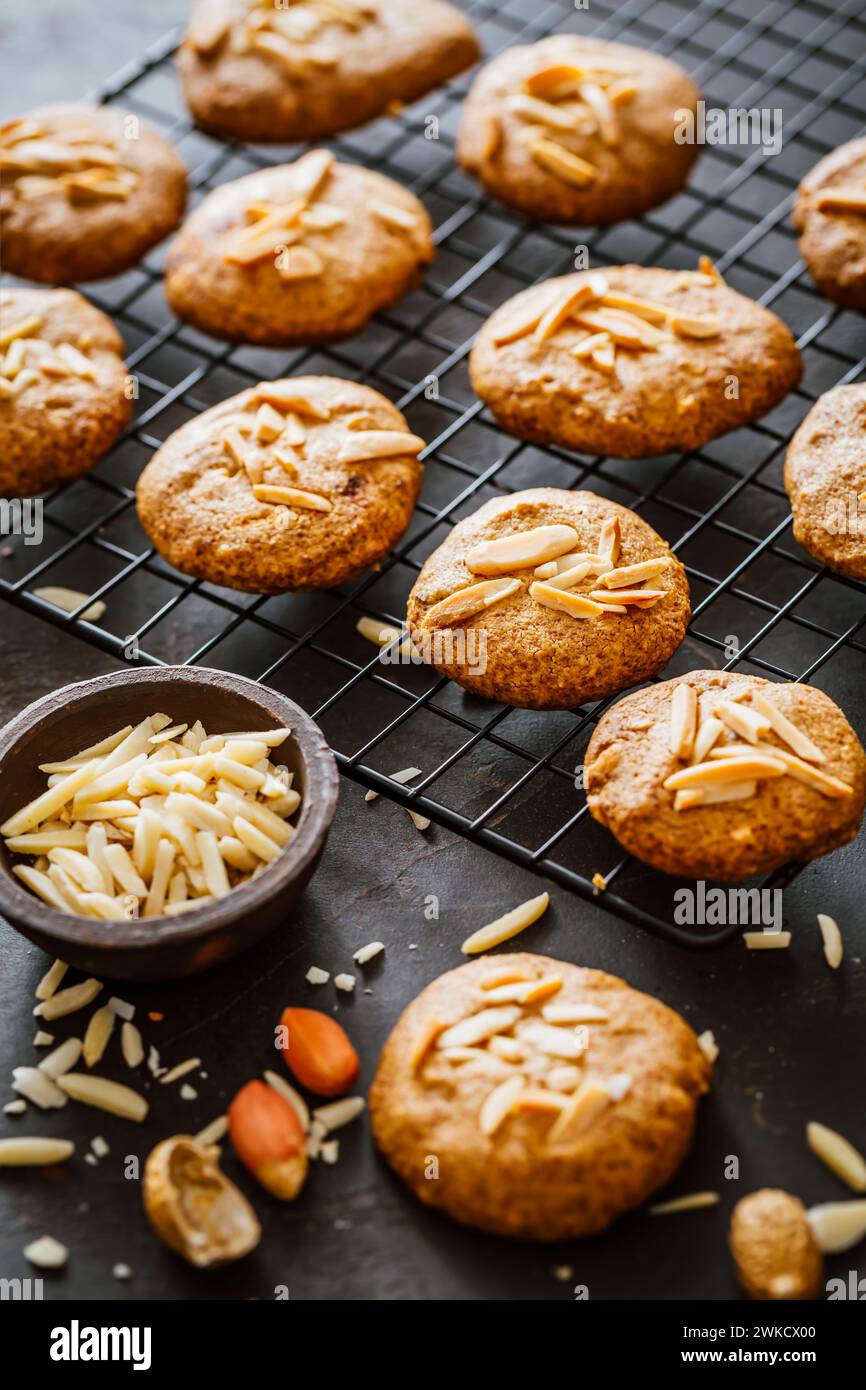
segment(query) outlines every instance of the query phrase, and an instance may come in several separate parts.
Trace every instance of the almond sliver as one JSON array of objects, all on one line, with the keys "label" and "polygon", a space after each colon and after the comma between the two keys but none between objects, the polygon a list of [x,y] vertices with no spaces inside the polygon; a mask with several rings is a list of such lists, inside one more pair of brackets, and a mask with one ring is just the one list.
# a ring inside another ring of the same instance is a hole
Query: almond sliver
[{"label": "almond sliver", "polygon": [[570,288],[548,308],[535,330],[535,336],[540,341],[544,341],[552,336],[573,313],[581,305],[593,302],[604,292],[607,286],[606,280],[601,275],[591,275],[576,286]]},{"label": "almond sliver", "polygon": [[770,722],[768,718],[757,711],[734,701],[723,701],[716,705],[714,715],[723,722],[739,736],[755,746],[770,729]]},{"label": "almond sliver", "polygon": [[255,484],[252,490],[256,499],[264,503],[279,504],[322,512],[330,511],[332,504],[326,497],[293,487],[262,484]]},{"label": "almond sliver", "polygon": [[664,597],[667,591],[643,589],[609,591],[602,589],[590,592],[589,598],[597,603],[642,606],[650,606]]},{"label": "almond sliver", "polygon": [[860,1152],[839,1133],[818,1122],[810,1122],[807,1126],[807,1140],[810,1148],[832,1172],[856,1192],[866,1192],[866,1160]]},{"label": "almond sliver", "polygon": [[445,1029],[436,1040],[437,1049],[454,1047],[473,1046],[488,1039],[497,1033],[506,1032],[518,1021],[521,1015],[521,1009],[516,1006],[505,1006],[485,1009]]},{"label": "almond sliver", "polygon": [[768,720],[775,733],[791,748],[794,754],[810,762],[825,763],[826,757],[813,741],[795,725],[769,700],[761,693],[753,691],[751,695],[752,706]]},{"label": "almond sliver", "polygon": [[601,587],[613,589],[626,588],[643,583],[661,573],[671,565],[671,559],[667,555],[653,559],[650,559],[627,566],[615,568],[607,571],[603,574],[600,580]]},{"label": "almond sliver", "polygon": [[552,140],[542,137],[533,142],[530,148],[530,154],[537,164],[547,172],[575,187],[582,188],[594,182],[598,174],[597,167],[568,150],[563,146]]},{"label": "almond sliver", "polygon": [[670,315],[668,322],[670,327],[674,333],[683,338],[702,339],[718,337],[722,328],[718,319],[707,316],[679,314],[675,313]]},{"label": "almond sliver", "polygon": [[749,757],[741,757],[701,763],[674,773],[665,780],[663,785],[666,790],[679,790],[720,785],[726,783],[783,776],[787,770],[785,764],[781,759],[756,753]]},{"label": "almond sliver", "polygon": [[381,430],[357,431],[349,432],[341,442],[338,456],[338,460],[343,463],[354,463],[376,458],[409,455],[416,455],[424,449],[426,441],[415,435],[404,431],[383,429]]},{"label": "almond sliver", "polygon": [[421,626],[427,628],[447,627],[457,622],[465,621],[494,604],[513,595],[521,589],[520,581],[515,578],[482,581],[462,589],[433,605],[424,616]]},{"label": "almond sliver", "polygon": [[612,1102],[608,1089],[594,1082],[585,1082],[575,1096],[560,1113],[547,1135],[548,1144],[566,1143],[578,1138],[588,1130]]},{"label": "almond sliver", "polygon": [[471,934],[462,944],[461,953],[468,955],[480,954],[512,938],[536,921],[544,912],[549,904],[549,895],[545,892],[519,906]]},{"label": "almond sliver", "polygon": [[597,550],[598,554],[614,565],[619,557],[621,545],[621,520],[618,514],[604,521],[601,528]]},{"label": "almond sliver", "polygon": [[553,559],[573,548],[578,539],[577,533],[571,526],[561,524],[541,526],[522,532],[516,532],[476,544],[466,555],[466,565],[473,573],[496,575],[537,565]]},{"label": "almond sliver", "polygon": [[740,800],[748,799],[755,795],[757,790],[757,781],[753,780],[747,781],[743,780],[724,784],[714,787],[685,789],[675,793],[674,811],[690,810],[695,807],[719,804]]},{"label": "almond sliver", "polygon": [[836,799],[841,799],[853,794],[853,788],[840,779],[822,771],[795,755],[769,744],[760,744],[759,751],[781,761],[790,775],[824,795]]},{"label": "almond sliver", "polygon": [[866,192],[853,188],[841,188],[836,190],[827,190],[820,193],[816,200],[816,208],[820,211],[852,212],[866,215]]},{"label": "almond sliver", "polygon": [[560,589],[542,581],[535,581],[529,588],[530,595],[541,605],[561,612],[575,619],[585,620],[602,615],[603,605],[573,593],[569,590]]},{"label": "almond sliver", "polygon": [[574,131],[576,118],[573,112],[561,109],[553,103],[525,93],[515,93],[505,98],[505,107],[523,119],[561,131]]},{"label": "almond sliver", "polygon": [[684,759],[690,757],[694,744],[697,716],[697,696],[693,687],[686,683],[681,683],[675,688],[671,702],[669,747],[673,756]]},{"label": "almond sliver", "polygon": [[657,326],[664,325],[668,318],[669,310],[664,306],[651,301],[614,291],[608,291],[601,298],[602,305],[610,308],[624,310]]},{"label": "almond sliver", "polygon": [[724,731],[724,726],[721,721],[713,716],[703,720],[697,731],[691,755],[692,761],[696,764],[704,761],[719,738]]},{"label": "almond sliver", "polygon": [[482,1133],[489,1137],[493,1136],[514,1108],[517,1099],[524,1088],[524,1079],[520,1075],[508,1078],[487,1095],[480,1109],[478,1123]]}]

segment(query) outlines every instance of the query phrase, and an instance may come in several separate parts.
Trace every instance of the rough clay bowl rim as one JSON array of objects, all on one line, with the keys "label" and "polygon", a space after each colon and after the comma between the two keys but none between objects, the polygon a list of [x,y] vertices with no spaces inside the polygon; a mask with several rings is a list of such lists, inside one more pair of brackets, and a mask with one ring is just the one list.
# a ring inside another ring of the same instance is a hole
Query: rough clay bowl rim
[{"label": "rough clay bowl rim", "polygon": [[[339,778],[335,759],[321,731],[307,713],[291,699],[246,677],[204,667],[170,666],[116,672],[64,686],[30,704],[0,730],[0,778],[23,737],[46,726],[57,713],[98,701],[109,687],[141,687],[141,717],[171,703],[171,687],[183,684],[219,690],[248,702],[255,712],[250,727],[287,727],[303,768],[305,788],[294,836],[284,851],[254,879],[232,890],[227,896],[179,917],[164,916],[115,922],[63,913],[42,902],[15,879],[5,858],[0,859],[0,913],[16,930],[50,937],[61,949],[66,943],[112,954],[112,948],[145,952],[154,947],[196,943],[220,933],[289,890],[319,856],[337,809]],[[37,757],[44,762],[63,753],[57,748]],[[94,741],[104,735],[95,721]],[[146,710],[143,704],[151,692],[153,697]]]}]

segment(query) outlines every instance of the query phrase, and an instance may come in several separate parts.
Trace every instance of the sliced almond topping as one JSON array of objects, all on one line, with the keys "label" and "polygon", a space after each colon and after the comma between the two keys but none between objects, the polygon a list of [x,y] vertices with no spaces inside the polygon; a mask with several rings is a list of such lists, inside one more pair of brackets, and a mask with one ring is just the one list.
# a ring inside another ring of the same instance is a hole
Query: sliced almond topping
[{"label": "sliced almond topping", "polygon": [[770,720],[755,710],[736,702],[724,701],[716,705],[714,714],[718,718],[737,734],[751,744],[756,745],[762,737],[770,731]]},{"label": "sliced almond topping", "polygon": [[512,983],[530,982],[531,978],[523,971],[509,967],[494,969],[479,979],[478,986],[483,990],[488,991]]},{"label": "sliced almond topping", "polygon": [[807,1126],[807,1141],[810,1148],[832,1172],[856,1192],[866,1192],[866,1160],[860,1152],[839,1133],[818,1122],[810,1122]]},{"label": "sliced almond topping", "polygon": [[620,145],[620,136],[614,112],[606,93],[596,83],[584,82],[579,87],[579,94],[582,100],[590,109],[596,118],[603,143],[612,149]]},{"label": "sliced almond topping", "polygon": [[526,987],[522,1002],[525,1007],[536,1005],[551,997],[562,989],[563,982],[562,977],[546,977]]},{"label": "sliced almond topping", "polygon": [[520,532],[513,532],[495,539],[479,542],[466,555],[466,566],[474,573],[489,575],[503,574],[515,569],[528,568],[555,558],[573,548],[578,539],[576,531],[570,525],[547,525]]},{"label": "sliced almond topping", "polygon": [[664,335],[653,325],[642,318],[623,310],[599,308],[581,312],[575,315],[576,320],[580,326],[593,331],[606,333],[616,345],[632,349],[655,350],[659,343],[664,342]]},{"label": "sliced almond topping", "polygon": [[675,313],[669,316],[669,325],[673,332],[682,338],[707,339],[719,336],[721,329],[719,320],[709,316],[691,315]]},{"label": "sliced almond topping", "polygon": [[263,443],[273,442],[283,434],[286,423],[283,416],[267,403],[263,403],[259,408],[256,415],[256,438]]},{"label": "sliced almond topping", "polygon": [[655,302],[615,291],[607,291],[601,298],[602,305],[613,309],[624,310],[657,326],[662,326],[666,324],[668,318],[669,310],[664,306]]},{"label": "sliced almond topping", "polygon": [[542,69],[525,79],[524,88],[528,94],[546,100],[558,100],[575,93],[584,73],[583,69],[574,65],[559,63]]},{"label": "sliced almond topping", "polygon": [[367,202],[367,209],[380,219],[386,225],[394,229],[411,231],[416,229],[418,224],[416,215],[412,212],[399,206],[376,199],[372,199]]},{"label": "sliced almond topping", "polygon": [[757,780],[729,782],[728,783],[712,788],[696,788],[678,791],[675,795],[674,810],[679,811],[689,810],[697,806],[713,805],[752,798],[757,792]]},{"label": "sliced almond topping", "polygon": [[627,588],[643,583],[661,573],[670,566],[671,560],[669,556],[664,556],[647,560],[630,565],[609,570],[601,577],[600,584],[602,588],[616,589]]},{"label": "sliced almond topping", "polygon": [[509,95],[505,101],[505,107],[522,119],[546,126],[559,131],[575,131],[576,121],[574,112],[561,109],[552,103],[524,93]]},{"label": "sliced almond topping", "polygon": [[438,1038],[447,1027],[445,1023],[435,1018],[429,1018],[425,1023],[423,1027],[414,1039],[409,1058],[410,1071],[414,1073],[420,1066]]},{"label": "sliced almond topping", "polygon": [[243,467],[246,461],[247,450],[243,437],[236,428],[230,428],[223,431],[221,441],[224,449],[238,467]]},{"label": "sliced almond topping", "polygon": [[500,1059],[512,1063],[519,1063],[527,1057],[527,1049],[515,1038],[503,1035],[494,1035],[487,1044],[487,1051]]},{"label": "sliced almond topping", "polygon": [[823,913],[818,913],[817,918],[822,937],[825,958],[829,966],[833,969],[837,969],[841,964],[844,952],[842,936],[837,923],[833,918]]},{"label": "sliced almond topping", "polygon": [[574,1097],[560,1113],[547,1135],[547,1142],[551,1145],[570,1142],[587,1132],[600,1116],[611,1105],[611,1097],[606,1087],[591,1081],[586,1081]]},{"label": "sliced almond topping", "polygon": [[542,137],[535,140],[530,147],[530,152],[535,162],[547,172],[567,183],[578,188],[586,187],[595,181],[598,171],[596,167],[552,140]]},{"label": "sliced almond topping", "polygon": [[461,946],[462,953],[468,955],[479,954],[507,941],[532,924],[543,914],[549,904],[549,895],[545,892],[522,904],[508,913],[481,928],[466,939]]},{"label": "sliced almond topping", "polygon": [[527,1087],[521,1091],[517,1099],[515,1109],[545,1112],[551,1111],[561,1113],[568,1103],[563,1096],[548,1089]]},{"label": "sliced almond topping", "polygon": [[675,689],[671,702],[669,747],[673,756],[685,759],[691,755],[695,738],[697,715],[697,696],[693,687],[686,683],[681,683]]},{"label": "sliced almond topping", "polygon": [[530,1044],[545,1055],[566,1060],[574,1060],[582,1057],[586,1050],[584,1042],[578,1033],[537,1020],[532,1020],[524,1023],[518,1031],[520,1041]]},{"label": "sliced almond topping", "polygon": [[751,756],[703,762],[674,773],[663,782],[664,789],[675,791],[699,787],[703,788],[755,778],[759,779],[783,776],[787,770],[784,762],[777,757],[756,753]]},{"label": "sliced almond topping", "polygon": [[822,794],[833,799],[840,799],[853,795],[852,787],[840,779],[822,771],[786,750],[767,744],[760,744],[759,748],[761,752],[781,761],[790,775]]},{"label": "sliced almond topping", "polygon": [[751,702],[754,709],[768,720],[775,733],[791,748],[794,754],[810,762],[825,763],[826,757],[813,741],[795,725],[769,700],[762,694],[756,691],[751,692]]},{"label": "sliced almond topping", "polygon": [[507,1032],[520,1019],[521,1009],[516,1006],[505,1006],[484,1009],[448,1028],[440,1034],[436,1042],[437,1049],[454,1047],[472,1046],[484,1041],[498,1033]]},{"label": "sliced almond topping", "polygon": [[866,191],[855,188],[841,188],[822,191],[816,198],[816,208],[820,211],[849,212],[866,215]]},{"label": "sliced almond topping", "polygon": [[543,1017],[549,1024],[564,1025],[569,1025],[592,1022],[605,1022],[609,1021],[609,1015],[603,1008],[589,1003],[568,1003],[556,1002],[545,1005],[541,1012]]},{"label": "sliced almond topping", "polygon": [[641,607],[649,607],[666,596],[665,591],[648,589],[620,590],[612,592],[603,589],[596,591],[591,591],[589,596],[594,602],[611,605],[627,605]]},{"label": "sliced almond topping", "polygon": [[547,292],[540,296],[531,296],[519,311],[511,312],[505,316],[501,325],[492,335],[493,346],[503,346],[526,336],[537,327],[550,304],[550,296]]},{"label": "sliced almond topping", "polygon": [[419,454],[425,448],[425,441],[416,435],[398,430],[349,431],[340,444],[338,460],[343,463],[353,463],[377,458]]},{"label": "sliced almond topping", "polygon": [[714,284],[723,286],[725,283],[722,276],[710,258],[705,255],[701,255],[698,262],[699,272],[706,277],[713,281]]},{"label": "sliced almond topping", "polygon": [[330,410],[310,397],[298,391],[289,380],[258,384],[251,393],[250,403],[265,402],[284,412],[295,412],[326,422],[330,417]]},{"label": "sliced almond topping", "polygon": [[223,260],[229,264],[243,266],[252,265],[263,260],[275,259],[278,254],[288,258],[288,249],[293,241],[299,240],[301,231],[283,226],[273,229],[262,224],[262,230],[255,228],[255,235],[245,236],[231,242],[223,254]]},{"label": "sliced almond topping", "polygon": [[[579,284],[570,288],[548,308],[535,330],[535,336],[540,342],[552,337],[578,306],[593,302],[603,290],[601,286],[606,284],[602,277],[594,277],[590,276]],[[594,284],[594,278],[598,280],[598,288]]]},{"label": "sliced almond topping", "polygon": [[31,315],[18,320],[7,327],[0,330],[0,348],[5,348],[17,339],[32,336],[37,333],[43,325],[43,319]]},{"label": "sliced almond topping", "polygon": [[591,362],[606,375],[614,375],[616,363],[616,349],[614,344],[610,339],[605,343],[594,348],[591,354]]},{"label": "sliced almond topping", "polygon": [[530,595],[543,606],[556,610],[576,619],[584,620],[599,616],[604,611],[601,605],[568,590],[562,590],[542,581],[535,581],[529,588]]},{"label": "sliced almond topping", "polygon": [[483,1135],[493,1136],[513,1109],[518,1098],[524,1087],[524,1079],[520,1076],[514,1076],[506,1079],[485,1098],[479,1113],[479,1126]]},{"label": "sliced almond topping", "polygon": [[599,555],[604,557],[614,566],[619,558],[621,544],[621,520],[618,514],[605,520],[601,528],[597,550]]},{"label": "sliced almond topping", "polygon": [[703,720],[698,729],[691,755],[692,762],[696,764],[703,762],[708,756],[711,750],[724,730],[724,726],[720,720],[713,717]]},{"label": "sliced almond topping", "polygon": [[455,623],[464,621],[518,592],[521,588],[520,580],[514,578],[487,580],[461,589],[432,606],[424,616],[421,626],[427,629],[450,626]]},{"label": "sliced almond topping", "polygon": [[335,156],[328,150],[320,149],[309,152],[296,161],[292,168],[292,185],[297,194],[311,202],[321,188],[322,184],[332,170],[335,163]]},{"label": "sliced almond topping", "polygon": [[479,153],[482,163],[492,159],[500,147],[502,138],[502,126],[498,113],[494,111],[488,111],[484,115],[481,127]]},{"label": "sliced almond topping", "polygon": [[292,487],[258,484],[253,487],[254,496],[261,502],[284,505],[322,512],[331,510],[332,503],[324,496]]},{"label": "sliced almond topping", "polygon": [[338,209],[327,204],[318,204],[312,207],[304,209],[300,215],[300,221],[303,228],[308,231],[315,232],[326,232],[346,224],[346,215]]},{"label": "sliced almond topping", "polygon": [[324,272],[324,263],[319,255],[308,246],[289,246],[279,253],[276,268],[281,278],[290,281],[319,277]]},{"label": "sliced almond topping", "polygon": [[[554,575],[545,581],[549,587],[560,589],[568,589],[573,588],[585,578],[591,571],[591,563],[583,562]],[[538,576],[538,568],[533,573]]]}]

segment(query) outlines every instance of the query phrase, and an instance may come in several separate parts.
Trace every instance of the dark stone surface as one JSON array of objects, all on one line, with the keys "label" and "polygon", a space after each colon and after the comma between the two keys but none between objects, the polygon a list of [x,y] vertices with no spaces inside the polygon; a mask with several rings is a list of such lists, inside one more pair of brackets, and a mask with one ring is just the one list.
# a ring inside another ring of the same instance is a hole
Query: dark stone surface
[{"label": "dark stone surface", "polygon": [[[382,799],[367,806],[361,789],[346,781],[325,859],[295,919],[260,946],[224,968],[182,983],[116,988],[136,1006],[145,1037],[169,1064],[199,1055],[208,1078],[191,1077],[199,1099],[184,1103],[176,1087],[147,1086],[152,1113],[141,1127],[71,1103],[62,1111],[0,1118],[0,1135],[32,1133],[74,1137],[79,1150],[70,1164],[48,1171],[4,1171],[0,1187],[0,1275],[27,1275],[22,1246],[47,1231],[70,1246],[68,1270],[45,1281],[50,1298],[270,1298],[281,1284],[297,1299],[568,1299],[579,1282],[596,1298],[737,1298],[726,1245],[727,1214],[739,1196],[761,1185],[782,1185],[811,1203],[842,1198],[847,1192],[807,1150],[805,1122],[818,1117],[862,1144],[862,1021],[866,990],[863,919],[854,872],[857,844],[803,872],[784,904],[796,940],[790,951],[749,957],[738,940],[712,956],[684,953],[555,888],[547,916],[524,935],[521,946],[610,970],[676,1006],[698,1030],[713,1027],[721,1048],[716,1087],[701,1107],[696,1143],[670,1191],[719,1190],[723,1200],[716,1209],[662,1218],[638,1213],[595,1240],[547,1248],[503,1242],[459,1228],[423,1209],[387,1172],[372,1149],[366,1117],[341,1133],[340,1161],[334,1168],[315,1163],[300,1201],[284,1207],[260,1191],[229,1152],[224,1167],[252,1198],[266,1228],[260,1248],[242,1264],[209,1276],[194,1273],[158,1244],[143,1214],[139,1182],[123,1175],[128,1155],[142,1163],[151,1146],[168,1134],[196,1130],[222,1111],[236,1089],[267,1066],[282,1066],[272,1047],[272,1030],[287,1003],[335,1009],[362,1055],[362,1087],[369,1085],[381,1043],[404,1005],[431,978],[460,962],[459,944],[470,930],[541,889],[539,879],[434,826],[422,836],[402,809]],[[0,719],[59,684],[112,669],[114,663],[73,639],[4,608]],[[35,1061],[32,993],[48,962],[42,953],[0,923],[0,1059],[5,1070]],[[823,963],[815,911],[833,910],[844,929],[848,957],[835,974]],[[310,964],[359,975],[357,997],[338,1000],[332,983],[316,990],[303,980]],[[352,966],[352,951],[373,938],[386,942],[386,953],[362,971]],[[84,1164],[83,1155],[97,1133],[112,1147],[97,1169]],[[101,1072],[130,1081],[114,1038]],[[51,1026],[58,1040],[77,1035],[85,1015],[73,1015]],[[117,1260],[133,1266],[133,1281],[121,1285],[110,1273]],[[830,1273],[857,1267],[857,1252],[831,1261]],[[739,1159],[739,1181],[724,1178],[729,1155]],[[439,899],[439,920],[424,917],[429,894]],[[561,1283],[552,1272],[564,1264],[575,1272]],[[162,1022],[148,1022],[149,1010],[165,1014]]]}]

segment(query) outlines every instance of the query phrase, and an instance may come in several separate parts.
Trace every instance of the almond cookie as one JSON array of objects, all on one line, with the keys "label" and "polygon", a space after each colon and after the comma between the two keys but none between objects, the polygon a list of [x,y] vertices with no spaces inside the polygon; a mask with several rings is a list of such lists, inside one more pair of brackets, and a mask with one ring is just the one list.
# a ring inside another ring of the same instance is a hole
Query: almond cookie
[{"label": "almond cookie", "polygon": [[406,530],[420,487],[423,468],[417,457],[425,442],[409,432],[405,419],[389,401],[368,387],[340,379],[312,376],[262,383],[211,408],[173,433],[144,469],[137,487],[138,513],[144,530],[163,557],[183,572],[222,586],[256,592],[329,588],[377,564]]},{"label": "almond cookie", "polygon": [[711,1067],[689,1025],[669,1007],[608,974],[531,953],[484,956],[436,978],[405,1010],[385,1044],[369,1097],[373,1136],[387,1161],[420,1200],[473,1227],[511,1237],[548,1241],[593,1235],[639,1204],[671,1178],[691,1144],[698,1098],[710,1088]]},{"label": "almond cookie", "polygon": [[0,127],[0,168],[3,174],[0,210],[5,271],[33,280],[53,284],[90,280],[116,275],[137,264],[148,250],[170,233],[181,220],[186,200],[186,167],[165,139],[137,116],[119,109],[76,104],[42,106]]},{"label": "almond cookie", "polygon": [[695,114],[699,93],[687,74],[671,60],[639,48],[571,35],[557,35],[534,44],[509,49],[484,68],[474,82],[462,112],[457,149],[459,162],[478,177],[492,196],[530,216],[547,221],[586,225],[607,224],[636,216],[667,200],[681,189],[700,150],[698,143],[677,143],[677,124]]},{"label": "almond cookie", "polygon": [[411,193],[381,174],[360,167],[336,163],[331,152],[316,149],[294,163],[263,170],[215,189],[185,222],[168,255],[165,284],[166,297],[176,314],[214,337],[230,341],[285,346],[335,341],[360,331],[376,311],[389,307],[418,282],[434,255],[430,221],[423,206]]},{"label": "almond cookie", "polygon": [[866,580],[866,382],[837,387],[820,397],[791,440],[787,453],[784,479],[792,508],[795,538],[814,558],[831,569],[852,578]]},{"label": "almond cookie", "polygon": [[850,308],[866,310],[866,137],[860,137],[840,147],[818,162],[800,185],[792,216],[794,225],[801,234],[798,249],[819,289],[831,301]]},{"label": "almond cookie", "polygon": [[695,449],[722,434],[759,418],[782,400],[801,377],[801,358],[791,333],[775,315],[727,287],[705,257],[697,273],[624,266],[554,278],[522,292],[497,309],[481,328],[469,360],[472,385],[507,430],[528,441],[624,458],[641,457]]},{"label": "almond cookie", "polygon": [[588,806],[595,819],[610,829],[627,851],[656,868],[673,875],[734,881],[770,871],[792,861],[809,861],[851,841],[857,835],[866,801],[866,754],[848,721],[829,697],[814,687],[766,680],[734,672],[696,671],[628,695],[603,715],[586,751],[585,774]]},{"label": "almond cookie", "polygon": [[322,137],[366,123],[384,113],[391,104],[412,102],[475,62],[480,52],[471,26],[456,9],[438,0],[300,0],[290,5],[269,0],[203,0],[195,9],[177,61],[188,105],[200,126],[221,136],[254,141],[298,142]]},{"label": "almond cookie", "polygon": [[0,292],[0,496],[28,496],[86,474],[113,444],[130,419],[131,405],[123,359],[124,344],[108,318],[73,290],[12,288]]},{"label": "almond cookie", "polygon": [[455,526],[450,536],[426,561],[409,597],[408,621],[414,642],[429,663],[469,691],[501,702],[534,709],[567,709],[608,695],[660,672],[682,640],[691,614],[686,573],[667,545],[641,518],[617,503],[589,492],[539,488],[492,500]]}]

